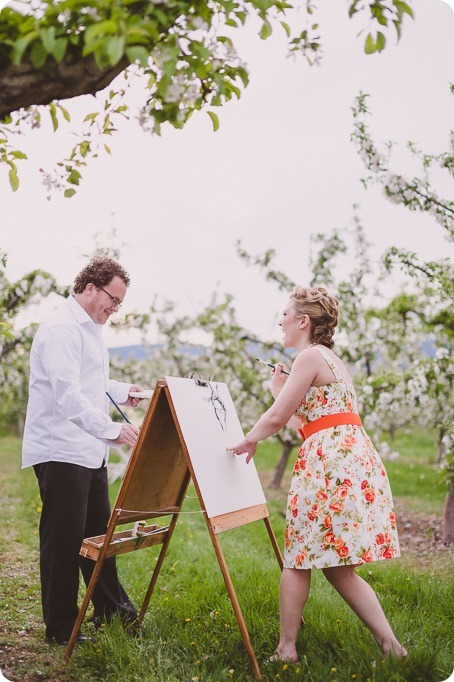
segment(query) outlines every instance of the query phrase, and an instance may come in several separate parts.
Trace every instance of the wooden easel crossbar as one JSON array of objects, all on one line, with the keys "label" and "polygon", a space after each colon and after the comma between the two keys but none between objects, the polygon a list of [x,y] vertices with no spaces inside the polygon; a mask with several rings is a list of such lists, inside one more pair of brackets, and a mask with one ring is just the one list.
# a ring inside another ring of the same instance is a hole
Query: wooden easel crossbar
[{"label": "wooden easel crossbar", "polygon": [[[64,655],[66,660],[70,657],[96,585],[105,559],[157,545],[161,547],[138,617],[138,626],[142,622],[151,598],[191,480],[195,488],[238,625],[255,679],[261,679],[261,674],[236,593],[219,540],[219,534],[253,522],[263,520],[279,566],[282,571],[282,557],[270,521],[266,502],[252,505],[210,516],[208,512],[187,441],[178,417],[169,383],[175,384],[174,377],[158,381],[143,423],[138,441],[132,453],[120,487],[108,524],[105,535],[85,539],[80,550],[81,555],[94,561],[95,566]],[[130,530],[117,530],[118,526],[140,520],[150,521],[141,537],[133,537]],[[152,519],[170,517],[167,525],[152,524]],[[178,382],[193,381],[187,378]]]}]

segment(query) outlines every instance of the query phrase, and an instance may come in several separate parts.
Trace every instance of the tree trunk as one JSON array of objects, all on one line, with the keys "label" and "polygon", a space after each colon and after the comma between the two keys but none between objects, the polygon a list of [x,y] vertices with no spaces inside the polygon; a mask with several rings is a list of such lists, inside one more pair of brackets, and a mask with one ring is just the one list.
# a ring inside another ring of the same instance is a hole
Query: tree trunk
[{"label": "tree trunk", "polygon": [[44,67],[36,68],[31,63],[24,63],[17,65],[10,64],[0,70],[0,118],[23,107],[34,105],[47,104],[54,100],[66,99],[85,94],[94,94],[98,91],[103,89],[120,73],[129,65],[129,60],[124,56],[116,66],[100,69],[97,65],[92,55],[83,58],[79,55],[68,55],[60,64],[49,57]]},{"label": "tree trunk", "polygon": [[442,525],[443,537],[443,541],[445,545],[451,545],[454,541],[454,479],[451,479],[449,483],[449,489],[445,499],[443,511]]},{"label": "tree trunk", "polygon": [[444,444],[443,440],[445,433],[445,429],[442,427],[439,432],[438,445],[438,451],[437,464],[440,465],[443,459],[444,454],[446,449],[445,442]]},{"label": "tree trunk", "polygon": [[280,458],[277,465],[275,469],[273,478],[270,484],[270,488],[279,490],[285,468],[294,445],[291,441],[284,441],[282,445],[282,449]]},{"label": "tree trunk", "polygon": [[23,414],[19,413],[16,419],[15,430],[17,436],[21,438],[23,437],[24,431],[25,419]]}]

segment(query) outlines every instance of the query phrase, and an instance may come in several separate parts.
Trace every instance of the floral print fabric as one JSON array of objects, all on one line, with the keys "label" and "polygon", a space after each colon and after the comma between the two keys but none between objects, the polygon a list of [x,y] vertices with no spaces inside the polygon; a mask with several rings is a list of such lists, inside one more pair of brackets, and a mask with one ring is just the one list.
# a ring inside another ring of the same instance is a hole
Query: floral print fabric
[{"label": "floral print fabric", "polygon": [[[391,492],[387,475],[380,458],[363,426],[343,425],[318,431],[304,441],[299,451],[293,470],[293,475],[288,498],[284,556],[284,568],[326,568],[341,565],[356,565],[400,556],[400,552]],[[342,376],[327,350],[317,347],[335,375],[335,381],[320,387],[311,386],[297,411],[302,425],[326,415],[341,412],[358,412],[356,396],[353,388]]]}]

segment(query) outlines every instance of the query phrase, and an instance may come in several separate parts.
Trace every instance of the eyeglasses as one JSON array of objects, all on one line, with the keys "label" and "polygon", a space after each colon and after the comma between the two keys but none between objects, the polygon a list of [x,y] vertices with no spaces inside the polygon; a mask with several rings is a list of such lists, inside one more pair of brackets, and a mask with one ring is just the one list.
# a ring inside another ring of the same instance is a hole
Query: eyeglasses
[{"label": "eyeglasses", "polygon": [[122,301],[117,298],[113,296],[106,290],[102,287],[98,286],[97,288],[107,294],[111,300],[113,305],[114,305],[118,308],[120,308],[122,304]]}]

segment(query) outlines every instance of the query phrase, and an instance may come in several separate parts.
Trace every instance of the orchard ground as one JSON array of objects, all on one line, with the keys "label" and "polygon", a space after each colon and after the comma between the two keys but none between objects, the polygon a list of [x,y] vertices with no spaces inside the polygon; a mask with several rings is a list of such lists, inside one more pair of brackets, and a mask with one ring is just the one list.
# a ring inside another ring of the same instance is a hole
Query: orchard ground
[{"label": "orchard ground", "polygon": [[[138,639],[127,638],[115,623],[95,638],[93,643],[77,648],[68,666],[62,663],[63,648],[45,643],[40,604],[37,526],[39,522],[40,502],[32,470],[20,471],[20,439],[6,435],[0,438],[2,569],[0,583],[1,624],[0,629],[0,670],[11,682],[68,682],[95,680],[187,681],[252,680],[246,655],[201,514],[181,516]],[[397,459],[385,462],[394,492],[402,555],[399,560],[364,566],[359,570],[374,586],[390,619],[411,655],[407,662],[383,661],[369,634],[317,575],[313,581],[313,590],[306,609],[306,625],[299,648],[303,656],[300,667],[267,663],[278,634],[277,588],[279,571],[260,523],[222,535],[222,544],[258,659],[265,680],[309,680],[313,682],[378,681],[439,682],[448,678],[454,668],[449,619],[453,612],[452,549],[444,546],[441,539],[441,513],[445,489],[438,468],[431,460],[429,434],[403,432],[393,447],[401,453]],[[268,489],[277,455],[276,444],[264,443],[256,458],[276,535],[281,543],[290,470],[286,471],[280,491]],[[137,604],[142,599],[151,574],[150,559],[156,555],[152,549],[118,558],[121,577]],[[198,503],[190,489],[184,508],[197,511]],[[112,486],[112,497],[116,494],[117,485]]]}]

